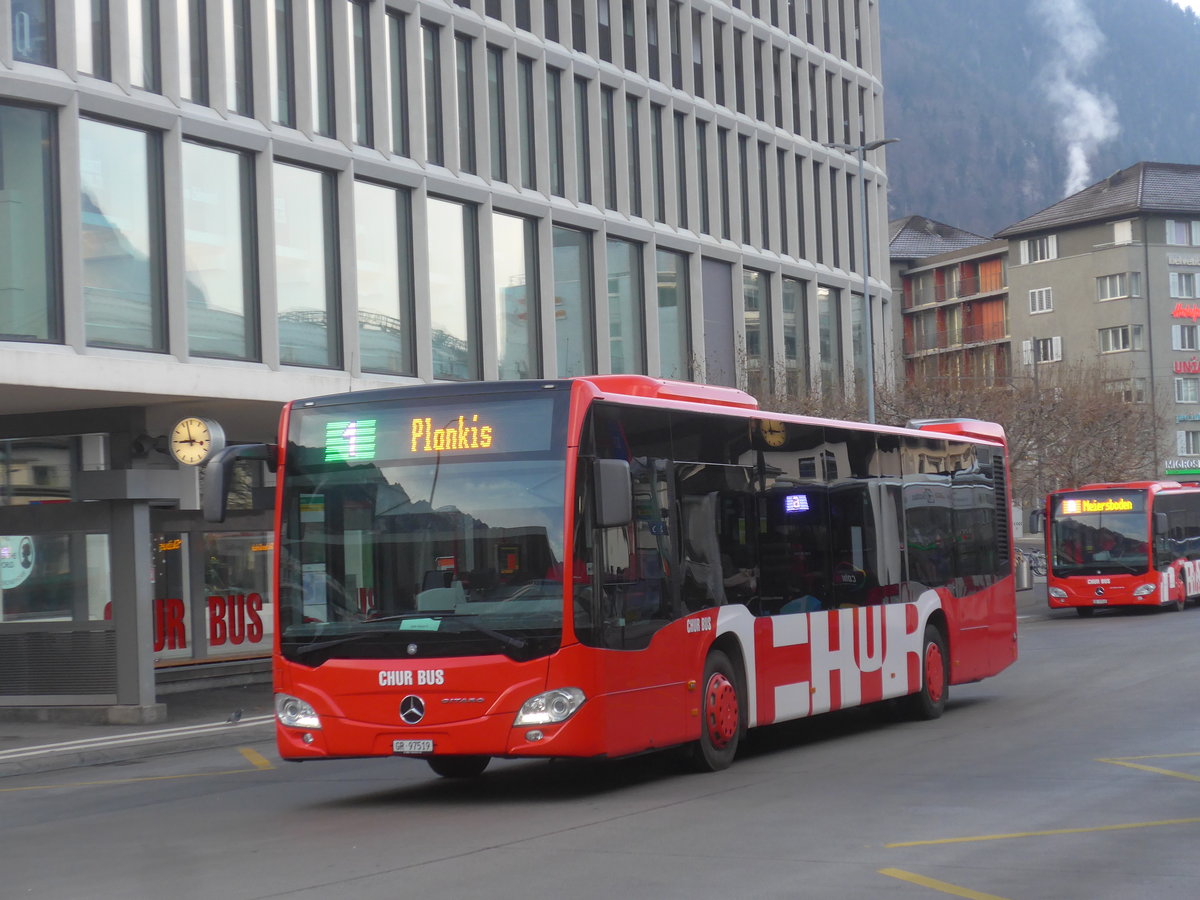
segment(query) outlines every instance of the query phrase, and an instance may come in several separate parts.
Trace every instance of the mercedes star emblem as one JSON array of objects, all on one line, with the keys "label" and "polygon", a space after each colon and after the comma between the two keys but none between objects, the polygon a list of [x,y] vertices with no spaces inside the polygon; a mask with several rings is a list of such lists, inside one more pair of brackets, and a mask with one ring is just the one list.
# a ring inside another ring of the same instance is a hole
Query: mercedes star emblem
[{"label": "mercedes star emblem", "polygon": [[422,720],[425,714],[425,704],[421,697],[414,695],[408,695],[401,701],[400,708],[400,717],[406,724],[417,724]]}]

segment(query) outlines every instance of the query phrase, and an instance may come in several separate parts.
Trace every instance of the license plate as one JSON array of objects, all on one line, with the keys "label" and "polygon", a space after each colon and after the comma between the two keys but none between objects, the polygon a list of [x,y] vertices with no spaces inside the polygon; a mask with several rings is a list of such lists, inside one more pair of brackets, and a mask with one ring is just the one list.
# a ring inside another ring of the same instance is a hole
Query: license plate
[{"label": "license plate", "polygon": [[1093,604],[1098,606],[1099,605],[1107,605],[1107,598],[1093,598]]},{"label": "license plate", "polygon": [[393,752],[397,754],[419,754],[432,753],[434,749],[434,742],[431,740],[393,740]]}]

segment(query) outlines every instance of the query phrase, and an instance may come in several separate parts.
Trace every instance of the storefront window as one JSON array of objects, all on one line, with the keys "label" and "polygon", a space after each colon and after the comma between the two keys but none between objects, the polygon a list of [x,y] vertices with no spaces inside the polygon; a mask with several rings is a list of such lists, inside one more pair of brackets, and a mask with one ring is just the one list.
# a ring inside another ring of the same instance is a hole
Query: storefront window
[{"label": "storefront window", "polygon": [[72,438],[44,438],[0,441],[0,506],[21,506],[42,503],[65,502],[70,499],[73,446]]},{"label": "storefront window", "polygon": [[58,223],[53,164],[55,139],[52,114],[45,110],[0,104],[0,214],[0,299],[0,340],[51,341],[60,339],[56,236]]},{"label": "storefront window", "polygon": [[[152,552],[154,567],[154,651],[156,663],[197,659],[214,660],[268,655],[271,647],[274,615],[270,602],[269,584],[273,545],[269,532],[222,532],[199,534],[168,532],[153,535]],[[191,571],[188,560],[195,560],[202,570]]]},{"label": "storefront window", "polygon": [[104,534],[56,533],[48,534],[0,535],[0,622],[11,623],[66,621],[96,621],[111,618],[110,575],[108,536]]}]

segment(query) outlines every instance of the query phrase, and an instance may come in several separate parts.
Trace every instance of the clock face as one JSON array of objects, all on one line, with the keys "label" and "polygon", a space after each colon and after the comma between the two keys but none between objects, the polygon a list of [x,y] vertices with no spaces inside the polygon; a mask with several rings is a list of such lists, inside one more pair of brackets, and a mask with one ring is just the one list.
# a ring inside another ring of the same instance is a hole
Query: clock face
[{"label": "clock face", "polygon": [[214,421],[199,417],[188,417],[179,421],[174,427],[170,436],[170,450],[175,459],[187,465],[200,465],[224,445],[224,436],[221,427]]},{"label": "clock face", "polygon": [[787,439],[786,424],[780,421],[763,419],[759,423],[760,432],[766,444],[773,447],[779,447],[783,446]]}]

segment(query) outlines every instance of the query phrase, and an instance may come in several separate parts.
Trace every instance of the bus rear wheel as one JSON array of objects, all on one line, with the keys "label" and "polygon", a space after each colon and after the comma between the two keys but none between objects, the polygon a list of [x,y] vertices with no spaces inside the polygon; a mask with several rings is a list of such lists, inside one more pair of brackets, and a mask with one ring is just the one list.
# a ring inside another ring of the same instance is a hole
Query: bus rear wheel
[{"label": "bus rear wheel", "polygon": [[692,764],[699,771],[718,771],[728,767],[736,755],[743,723],[736,674],[728,656],[720,650],[713,650],[707,657],[702,684],[701,711],[701,736],[692,749]]},{"label": "bus rear wheel", "polygon": [[490,757],[485,755],[473,756],[455,756],[433,757],[427,760],[430,767],[437,775],[446,778],[474,778],[482,774],[490,762]]},{"label": "bus rear wheel", "polygon": [[920,670],[922,683],[919,691],[906,698],[906,712],[913,718],[927,720],[939,718],[943,713],[948,693],[948,663],[945,640],[940,630],[934,624],[927,624],[923,638]]}]

